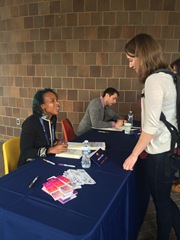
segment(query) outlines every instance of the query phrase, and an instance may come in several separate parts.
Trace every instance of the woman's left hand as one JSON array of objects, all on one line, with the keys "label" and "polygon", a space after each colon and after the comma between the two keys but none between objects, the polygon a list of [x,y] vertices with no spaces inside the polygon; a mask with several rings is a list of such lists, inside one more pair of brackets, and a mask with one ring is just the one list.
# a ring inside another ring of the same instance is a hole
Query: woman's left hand
[{"label": "woman's left hand", "polygon": [[135,164],[138,158],[139,157],[137,157],[132,154],[124,161],[123,165],[123,169],[125,170],[129,170],[132,171]]}]

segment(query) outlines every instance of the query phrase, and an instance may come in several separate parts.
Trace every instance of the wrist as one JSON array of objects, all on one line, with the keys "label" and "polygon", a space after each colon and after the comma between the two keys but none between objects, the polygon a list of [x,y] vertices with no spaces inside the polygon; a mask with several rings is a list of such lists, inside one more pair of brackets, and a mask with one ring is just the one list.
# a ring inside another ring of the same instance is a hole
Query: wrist
[{"label": "wrist", "polygon": [[132,154],[131,152],[132,157],[137,159],[139,155],[138,153],[137,155],[137,153],[133,151]]},{"label": "wrist", "polygon": [[47,148],[46,151],[46,155],[50,154],[50,150],[51,152],[50,148]]}]

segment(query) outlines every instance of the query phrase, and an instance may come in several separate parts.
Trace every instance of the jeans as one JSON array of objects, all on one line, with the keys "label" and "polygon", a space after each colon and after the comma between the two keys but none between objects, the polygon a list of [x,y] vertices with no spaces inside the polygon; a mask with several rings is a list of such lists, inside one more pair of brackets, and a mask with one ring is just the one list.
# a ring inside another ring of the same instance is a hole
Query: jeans
[{"label": "jeans", "polygon": [[180,211],[175,202],[171,198],[170,194],[174,176],[177,170],[175,167],[175,161],[173,158],[170,162],[170,175],[166,177],[165,170],[165,163],[164,159],[167,157],[167,152],[163,153],[153,155],[149,154],[146,160],[147,162],[147,167],[146,171],[147,171],[148,182],[155,207],[156,211],[157,229],[157,240],[169,240],[169,236],[170,234],[171,228],[174,228],[176,235],[178,240],[180,240]]}]

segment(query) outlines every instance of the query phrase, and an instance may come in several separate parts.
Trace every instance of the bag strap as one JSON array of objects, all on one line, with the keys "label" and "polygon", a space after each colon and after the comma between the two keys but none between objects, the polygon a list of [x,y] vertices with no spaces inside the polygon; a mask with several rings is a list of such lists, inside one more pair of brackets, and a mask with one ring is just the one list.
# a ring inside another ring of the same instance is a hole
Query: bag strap
[{"label": "bag strap", "polygon": [[[176,143],[177,143],[177,156],[178,154],[178,150],[180,143],[180,138],[178,130],[169,122],[167,121],[165,116],[163,112],[161,112],[160,119],[165,125],[167,127],[171,134],[171,148],[165,160],[165,175],[169,177],[170,175],[170,162],[172,158],[173,156],[174,158],[174,151]],[[179,171],[179,177],[180,175],[180,169]]]},{"label": "bag strap", "polygon": [[171,151],[174,152],[175,145],[177,142],[179,148],[178,138],[179,140],[179,133],[175,126],[171,124],[171,123],[167,121],[165,116],[163,112],[161,112],[160,119],[165,125],[168,129],[170,132],[172,137],[171,142]]}]

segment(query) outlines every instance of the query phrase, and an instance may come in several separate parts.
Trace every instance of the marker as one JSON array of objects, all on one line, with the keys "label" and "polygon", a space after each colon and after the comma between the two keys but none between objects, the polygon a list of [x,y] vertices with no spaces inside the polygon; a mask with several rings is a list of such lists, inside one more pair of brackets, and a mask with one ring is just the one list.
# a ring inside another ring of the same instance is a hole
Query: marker
[{"label": "marker", "polygon": [[72,165],[59,163],[58,165],[61,166],[71,167],[75,167],[75,165]]},{"label": "marker", "polygon": [[55,163],[51,161],[44,159],[42,160],[50,164],[55,165]]},{"label": "marker", "polygon": [[36,176],[33,181],[29,184],[29,188],[31,188],[37,180],[38,178],[38,176]]},{"label": "marker", "polygon": [[59,143],[62,144],[67,144],[67,142],[65,142],[62,138]]}]

